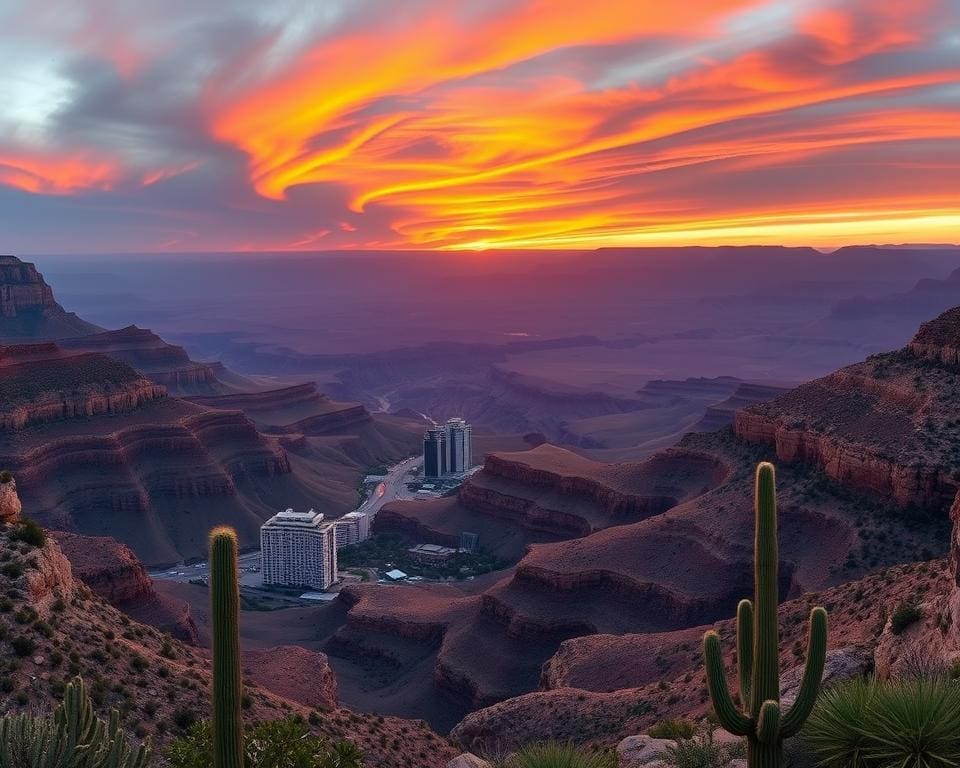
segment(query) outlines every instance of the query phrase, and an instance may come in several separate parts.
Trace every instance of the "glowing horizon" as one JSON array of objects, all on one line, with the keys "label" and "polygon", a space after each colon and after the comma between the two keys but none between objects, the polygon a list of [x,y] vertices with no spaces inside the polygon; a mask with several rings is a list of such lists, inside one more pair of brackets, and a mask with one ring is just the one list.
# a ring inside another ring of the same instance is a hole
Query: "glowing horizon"
[{"label": "glowing horizon", "polygon": [[647,0],[454,0],[333,0],[307,7],[236,2],[173,3],[163,10],[136,0],[89,0],[65,15],[52,0],[19,1],[0,13],[4,53],[0,53],[0,92],[7,106],[0,118],[0,222],[8,238],[0,250],[239,250],[591,248],[609,246],[776,244],[831,248],[860,243],[952,243],[960,239],[960,11],[950,0],[679,0],[668,8]]}]

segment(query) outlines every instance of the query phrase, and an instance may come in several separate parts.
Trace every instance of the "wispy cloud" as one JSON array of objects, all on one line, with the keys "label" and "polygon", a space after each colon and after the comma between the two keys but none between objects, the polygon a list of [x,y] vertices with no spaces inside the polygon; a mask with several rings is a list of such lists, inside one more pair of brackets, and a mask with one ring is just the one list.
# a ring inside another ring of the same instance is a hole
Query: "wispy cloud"
[{"label": "wispy cloud", "polygon": [[[672,3],[618,0],[409,0],[329,0],[324,4],[103,0],[74,4],[37,0],[1,11],[0,96],[0,186],[6,186],[0,222],[20,251],[75,249],[421,247],[550,247],[702,242],[777,242],[831,245],[854,241],[955,240],[960,218],[960,56],[960,10],[953,0],[682,0]],[[56,231],[32,226],[47,211],[60,217]]]}]

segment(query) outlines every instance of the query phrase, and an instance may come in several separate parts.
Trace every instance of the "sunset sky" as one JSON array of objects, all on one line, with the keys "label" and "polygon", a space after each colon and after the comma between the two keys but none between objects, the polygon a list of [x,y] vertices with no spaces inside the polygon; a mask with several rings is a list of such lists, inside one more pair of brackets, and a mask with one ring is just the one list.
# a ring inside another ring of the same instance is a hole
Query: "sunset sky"
[{"label": "sunset sky", "polygon": [[756,243],[810,244],[822,248],[851,243],[960,242],[960,0],[255,0],[0,0],[0,253],[369,248],[587,248],[603,246]]}]

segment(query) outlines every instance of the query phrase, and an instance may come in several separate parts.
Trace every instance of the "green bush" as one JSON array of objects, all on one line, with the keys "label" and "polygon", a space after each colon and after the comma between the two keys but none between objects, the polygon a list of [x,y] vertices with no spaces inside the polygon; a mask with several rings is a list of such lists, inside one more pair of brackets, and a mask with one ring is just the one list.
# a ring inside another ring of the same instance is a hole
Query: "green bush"
[{"label": "green bush", "polygon": [[896,608],[891,618],[891,630],[895,635],[899,635],[907,628],[921,619],[923,616],[922,610],[916,605],[911,603],[901,603]]},{"label": "green bush", "polygon": [[[362,768],[363,762],[362,755],[352,743],[346,741],[331,743],[323,738],[312,735],[302,721],[294,718],[263,723],[245,732],[245,768]],[[212,733],[208,720],[190,726],[187,735],[172,742],[167,751],[167,758],[170,768],[209,768],[212,764]]]},{"label": "green bush", "polygon": [[607,751],[587,751],[579,749],[571,744],[546,742],[527,745],[510,757],[504,764],[504,768],[616,768],[617,760],[615,755]]},{"label": "green bush", "polygon": [[31,638],[25,635],[21,635],[11,639],[11,645],[16,655],[22,658],[31,655],[36,649],[36,642]]},{"label": "green bush", "polygon": [[39,548],[43,546],[45,542],[45,532],[43,528],[34,521],[28,518],[23,518],[10,535],[11,540],[21,541],[33,547]]},{"label": "green bush", "polygon": [[819,758],[820,764],[834,768],[943,768],[960,764],[960,687],[943,677],[927,680],[917,679],[892,681],[856,680],[841,684],[826,692],[818,704],[804,732],[804,738]]},{"label": "green bush", "polygon": [[712,728],[693,738],[681,738],[675,746],[668,747],[662,759],[665,764],[679,768],[724,768],[734,759],[746,757],[745,742],[729,744],[715,743]]},{"label": "green bush", "polygon": [[648,730],[648,735],[654,738],[660,738],[677,740],[693,738],[695,731],[695,727],[692,721],[682,718],[670,718],[658,722]]}]

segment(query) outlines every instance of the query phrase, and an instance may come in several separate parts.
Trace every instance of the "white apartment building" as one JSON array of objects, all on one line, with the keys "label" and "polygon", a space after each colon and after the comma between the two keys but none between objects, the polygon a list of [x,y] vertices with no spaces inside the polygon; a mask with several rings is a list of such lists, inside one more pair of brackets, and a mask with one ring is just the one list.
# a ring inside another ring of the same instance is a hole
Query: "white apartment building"
[{"label": "white apartment building", "polygon": [[364,541],[370,536],[370,520],[366,513],[358,511],[353,511],[334,521],[336,544],[337,549]]},{"label": "white apartment building", "polygon": [[337,580],[336,530],[334,522],[324,522],[323,515],[311,509],[307,512],[296,512],[292,509],[288,509],[270,518],[261,528],[261,566],[264,585],[280,585],[304,587],[319,590],[326,590]]}]

